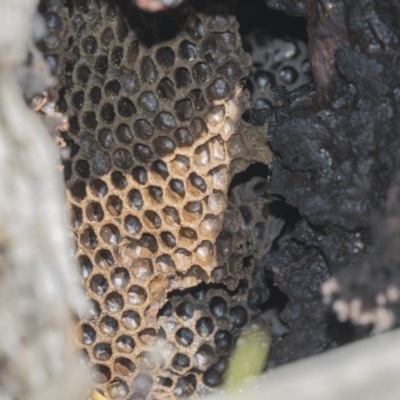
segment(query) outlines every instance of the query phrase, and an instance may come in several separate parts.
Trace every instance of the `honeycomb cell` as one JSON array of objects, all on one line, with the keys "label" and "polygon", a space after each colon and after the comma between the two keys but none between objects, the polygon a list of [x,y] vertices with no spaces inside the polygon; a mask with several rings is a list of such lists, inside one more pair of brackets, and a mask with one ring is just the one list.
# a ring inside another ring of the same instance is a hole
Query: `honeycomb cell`
[{"label": "honeycomb cell", "polygon": [[146,221],[148,221],[147,225],[152,228],[153,228],[157,229],[161,227],[161,220],[157,213],[153,212],[155,211],[147,210],[144,214]]},{"label": "honeycomb cell", "polygon": [[186,157],[181,155],[177,155],[171,163],[171,169],[174,174],[179,175],[186,175],[190,168],[190,162],[189,158]]},{"label": "honeycomb cell", "polygon": [[118,321],[115,319],[109,316],[104,316],[101,320],[99,326],[101,332],[105,335],[110,336],[114,336],[118,331]]},{"label": "honeycomb cell", "polygon": [[201,84],[205,84],[209,82],[213,76],[213,72],[208,64],[204,62],[198,62],[193,68],[193,74],[194,78],[197,82]]},{"label": "honeycomb cell", "polygon": [[81,226],[83,219],[83,213],[81,208],[74,206],[72,206],[70,210],[71,220],[71,226],[73,229],[77,229]]},{"label": "honeycomb cell", "polygon": [[131,305],[137,306],[141,306],[146,302],[147,298],[147,293],[142,287],[135,285],[128,290],[128,300]]},{"label": "honeycomb cell", "polygon": [[130,215],[129,215],[125,217],[124,222],[124,228],[127,234],[132,235],[132,236],[137,234],[140,233],[141,229],[142,229],[142,225],[140,221],[137,217]]},{"label": "honeycomb cell", "polygon": [[161,188],[156,186],[150,186],[148,189],[148,193],[151,198],[156,202],[154,203],[162,204],[163,202],[163,192]]},{"label": "honeycomb cell", "polygon": [[99,296],[101,296],[105,294],[108,288],[108,282],[106,278],[102,275],[98,274],[95,274],[90,281],[90,285],[89,285],[92,292]]},{"label": "honeycomb cell", "polygon": [[96,236],[92,228],[88,228],[84,230],[80,236],[80,240],[79,238],[80,243],[85,249],[90,251],[95,249],[96,248],[98,244]]},{"label": "honeycomb cell", "polygon": [[133,169],[132,174],[132,175],[136,182],[142,185],[144,185],[147,183],[148,179],[147,173],[145,169],[142,167],[137,167]]},{"label": "honeycomb cell", "polygon": [[158,383],[162,386],[169,388],[172,387],[173,383],[172,379],[164,377],[159,377],[158,379]]},{"label": "honeycomb cell", "polygon": [[80,256],[78,259],[78,263],[80,268],[80,272],[83,279],[87,279],[91,274],[93,270],[93,266],[91,261],[90,260],[87,256]]},{"label": "honeycomb cell", "polygon": [[96,338],[96,332],[93,328],[93,327],[87,324],[85,324],[81,326],[81,343],[88,346],[95,342]]},{"label": "honeycomb cell", "polygon": [[95,261],[96,265],[105,270],[106,270],[113,266],[114,264],[114,259],[112,255],[109,250],[105,249],[101,249],[103,250],[98,251],[95,256]]},{"label": "honeycomb cell", "polygon": [[111,130],[106,128],[101,128],[103,129],[100,129],[97,135],[97,138],[99,143],[103,148],[107,150],[113,148],[115,144],[115,143]]},{"label": "honeycomb cell", "polygon": [[101,36],[101,41],[102,45],[106,47],[110,46],[113,42],[115,38],[113,30],[110,27],[106,27]]},{"label": "honeycomb cell", "polygon": [[188,213],[193,214],[197,214],[201,215],[203,212],[203,207],[201,202],[199,201],[191,201],[193,202],[189,202],[184,206],[184,210]]},{"label": "honeycomb cell", "polygon": [[211,85],[207,87],[207,94],[208,98],[212,101],[221,100],[225,98],[229,95],[231,90],[229,85],[224,79],[220,78],[216,79]]},{"label": "honeycomb cell", "polygon": [[179,232],[179,236],[183,239],[190,242],[195,241],[198,239],[198,235],[197,234],[193,229],[189,228],[181,228]]},{"label": "honeycomb cell", "polygon": [[261,70],[260,70],[255,73],[254,77],[254,81],[258,89],[264,91],[268,89],[270,89],[276,85],[276,83],[275,78],[273,74],[269,72]]},{"label": "honeycomb cell", "polygon": [[110,396],[111,400],[121,400],[125,399],[129,392],[129,389],[127,384],[123,381],[119,379],[116,379],[108,385],[107,390],[109,396]]},{"label": "honeycomb cell", "polygon": [[171,80],[167,79],[169,78],[166,78],[162,79],[157,87],[157,92],[158,96],[161,100],[165,102],[173,100],[176,94],[175,90],[174,85]]},{"label": "honeycomb cell", "polygon": [[107,174],[111,169],[112,165],[110,156],[105,152],[101,151],[103,152],[97,152],[91,161],[92,168],[93,174],[101,176]]},{"label": "honeycomb cell", "polygon": [[106,343],[99,343],[94,346],[93,350],[93,354],[95,358],[99,361],[106,361],[110,359],[112,355],[112,350],[110,344]]},{"label": "honeycomb cell", "polygon": [[152,171],[159,175],[164,179],[167,179],[169,175],[167,164],[163,161],[159,160],[155,161],[151,167]]},{"label": "honeycomb cell", "polygon": [[204,338],[210,336],[212,333],[214,329],[214,324],[210,318],[205,317],[200,319],[199,319],[196,324],[196,331],[200,336]]},{"label": "honeycomb cell", "polygon": [[205,31],[204,26],[200,20],[200,19],[193,15],[191,15],[188,19],[186,23],[185,30],[192,39],[197,41],[203,38],[205,34]]},{"label": "honeycomb cell", "polygon": [[69,161],[64,161],[63,164],[64,169],[63,172],[64,180],[67,182],[71,179],[72,175],[72,163]]},{"label": "honeycomb cell", "polygon": [[190,130],[193,135],[196,139],[201,137],[204,134],[208,133],[208,129],[207,125],[203,119],[201,118],[194,118],[191,123],[190,126]]},{"label": "honeycomb cell", "polygon": [[207,121],[208,125],[212,127],[217,127],[221,125],[224,121],[225,119],[226,111],[224,105],[219,105],[213,107],[208,110]]},{"label": "honeycomb cell", "polygon": [[[189,269],[185,276],[185,278],[187,278],[189,282],[194,282],[194,281],[198,282],[199,280],[202,282],[209,282],[209,277],[206,271],[198,265],[192,265]],[[206,294],[207,294],[205,290],[197,290],[193,295],[196,299],[200,301],[205,300]],[[190,279],[193,278],[195,279]]]},{"label": "honeycomb cell", "polygon": [[232,335],[227,331],[219,331],[215,334],[214,339],[217,352],[222,353],[229,353],[232,347],[233,341]]},{"label": "honeycomb cell", "polygon": [[228,308],[227,302],[222,298],[220,297],[213,297],[210,302],[210,306],[209,307],[212,314],[216,319],[222,318],[226,315]]},{"label": "honeycomb cell", "polygon": [[118,312],[122,310],[124,306],[124,302],[122,296],[116,292],[113,292],[108,295],[107,296],[105,300],[105,308],[108,312],[113,313],[114,313]]},{"label": "honeycomb cell", "polygon": [[230,311],[230,317],[233,325],[239,328],[243,327],[247,322],[248,318],[246,310],[242,307],[238,306],[233,308]]},{"label": "honeycomb cell", "polygon": [[89,221],[94,222],[98,222],[102,221],[104,217],[104,213],[100,203],[96,202],[90,202],[87,207],[86,210],[86,215]]},{"label": "honeycomb cell", "polygon": [[195,309],[193,304],[189,301],[183,301],[177,308],[176,313],[179,317],[184,319],[185,320],[191,319],[193,317]]},{"label": "honeycomb cell", "polygon": [[116,171],[111,174],[111,181],[115,189],[122,190],[124,190],[125,189],[127,185],[127,181],[125,177],[121,172],[117,171]]},{"label": "honeycomb cell", "polygon": [[297,71],[293,68],[289,66],[282,68],[280,72],[279,73],[279,77],[281,81],[284,85],[290,85],[295,83],[299,76]]},{"label": "honeycomb cell", "polygon": [[155,351],[143,351],[138,355],[138,359],[139,369],[148,371],[153,370],[154,372],[158,366],[159,362],[159,358],[158,353],[157,355]]},{"label": "honeycomb cell", "polygon": [[147,121],[142,119],[140,119],[134,122],[133,128],[136,135],[138,137],[141,139],[146,140],[150,139],[153,135],[154,133],[154,129],[152,125]]},{"label": "honeycomb cell", "polygon": [[119,115],[123,117],[128,118],[136,114],[136,109],[134,105],[131,100],[125,97],[124,97],[118,101],[118,107],[117,107]]},{"label": "honeycomb cell", "polygon": [[131,131],[129,127],[125,124],[119,124],[116,131],[116,135],[119,141],[125,144],[130,144],[133,140],[133,136]]},{"label": "honeycomb cell", "polygon": [[212,388],[219,386],[222,382],[223,378],[223,374],[222,374],[214,367],[212,367],[206,371],[203,376],[203,380],[204,384]]},{"label": "honeycomb cell", "polygon": [[172,233],[170,232],[162,232],[160,235],[163,242],[168,248],[174,248],[176,245],[176,239]]},{"label": "honeycomb cell", "polygon": [[174,389],[174,393],[178,398],[187,397],[191,395],[195,392],[196,388],[196,380],[195,375],[191,374],[186,376],[178,378],[177,382]]},{"label": "honeycomb cell", "polygon": [[156,55],[156,59],[158,64],[162,67],[167,69],[174,65],[175,58],[175,54],[173,50],[169,47],[162,47],[157,50]]},{"label": "honeycomb cell", "polygon": [[191,83],[192,81],[190,73],[188,69],[182,67],[175,69],[175,73],[174,75],[177,88],[184,88],[188,87]]},{"label": "honeycomb cell", "polygon": [[133,381],[133,386],[135,389],[135,391],[144,395],[148,395],[147,394],[150,390],[153,384],[153,379],[148,375],[144,373],[139,373]]},{"label": "honeycomb cell", "polygon": [[136,312],[132,310],[127,310],[129,311],[125,311],[122,315],[121,322],[125,329],[130,330],[135,330],[139,327],[141,322],[141,318],[139,314]]},{"label": "honeycomb cell", "polygon": [[172,366],[175,370],[180,371],[181,371],[189,367],[190,365],[190,360],[188,356],[187,355],[180,353],[176,353],[172,360]]},{"label": "honeycomb cell", "polygon": [[153,346],[157,344],[157,339],[158,341],[156,330],[152,328],[147,328],[149,329],[145,329],[139,333],[139,338],[142,343],[146,345],[150,345]]},{"label": "honeycomb cell", "polygon": [[140,162],[146,163],[152,158],[153,154],[149,146],[142,144],[136,144],[134,147],[134,155],[136,159]]},{"label": "honeycomb cell", "polygon": [[156,268],[159,273],[164,274],[169,274],[173,272],[175,268],[175,265],[173,261],[170,256],[165,254],[158,257],[157,256],[156,263]]},{"label": "honeycomb cell", "polygon": [[217,71],[222,74],[225,79],[231,84],[234,84],[240,80],[246,73],[241,65],[238,61],[234,60],[229,60],[225,63],[220,67],[219,67]]},{"label": "honeycomb cell", "polygon": [[154,271],[153,266],[151,259],[147,258],[140,258],[133,261],[130,267],[130,270],[135,277],[140,280],[146,279],[150,278],[153,274]]},{"label": "honeycomb cell", "polygon": [[123,289],[128,285],[129,281],[129,273],[125,268],[119,267],[113,270],[111,274],[111,282],[114,287],[118,289]]},{"label": "honeycomb cell", "polygon": [[85,53],[89,55],[92,55],[96,53],[97,49],[98,46],[97,41],[94,36],[88,36],[88,37],[82,40],[82,47]]},{"label": "honeycomb cell", "polygon": [[80,131],[80,127],[79,122],[77,116],[71,116],[73,117],[69,117],[69,125],[71,134],[77,135]]},{"label": "honeycomb cell", "polygon": [[184,40],[180,43],[179,47],[178,52],[180,58],[189,62],[190,62],[194,61],[197,56],[197,50],[196,46],[192,43],[186,40]]},{"label": "honeycomb cell", "polygon": [[107,56],[101,55],[96,58],[94,66],[94,70],[97,74],[102,75],[103,75],[107,72],[108,68],[108,61]]},{"label": "honeycomb cell", "polygon": [[159,311],[157,316],[160,317],[169,317],[172,315],[173,311],[172,305],[170,301],[168,301]]},{"label": "honeycomb cell", "polygon": [[111,215],[111,216],[116,217],[120,215],[122,211],[123,205],[121,199],[117,196],[111,195],[107,200],[106,206],[107,210]]},{"label": "honeycomb cell", "polygon": [[100,103],[102,96],[101,90],[99,87],[95,87],[91,89],[89,95],[89,99],[90,103],[94,105],[98,105]]},{"label": "honeycomb cell", "polygon": [[172,114],[171,114],[167,112],[160,112],[156,117],[154,121],[155,126],[159,129],[163,131],[169,131],[175,128],[176,126],[176,122]]},{"label": "honeycomb cell", "polygon": [[124,169],[128,169],[132,166],[133,162],[132,157],[129,151],[125,149],[120,148],[116,150],[115,150],[113,154],[113,161],[115,165],[119,168]]},{"label": "honeycomb cell", "polygon": [[112,124],[114,121],[115,117],[115,113],[114,108],[111,104],[107,103],[102,107],[100,114],[102,121],[108,124]]},{"label": "honeycomb cell", "polygon": [[150,57],[146,56],[142,59],[140,66],[140,76],[143,83],[148,84],[152,84],[157,80],[158,76],[158,72],[156,67],[153,61]]},{"label": "honeycomb cell", "polygon": [[82,85],[85,85],[88,81],[90,77],[91,73],[89,67],[85,65],[82,65],[77,68],[76,76],[76,80]]},{"label": "honeycomb cell", "polygon": [[170,188],[172,192],[176,193],[180,198],[184,198],[186,193],[184,184],[181,180],[177,179],[172,179],[169,184],[169,188]]},{"label": "honeycomb cell", "polygon": [[111,53],[111,64],[113,64],[113,66],[117,67],[120,65],[123,58],[123,48],[119,46],[113,49]]},{"label": "honeycomb cell", "polygon": [[152,253],[156,253],[158,250],[158,246],[156,238],[153,235],[144,233],[142,236],[142,237],[139,242],[139,245],[147,249]]},{"label": "honeycomb cell", "polygon": [[125,335],[121,335],[116,341],[115,345],[117,352],[124,354],[131,354],[135,348],[135,343],[133,339],[129,336]]},{"label": "honeycomb cell", "polygon": [[178,128],[174,133],[174,137],[179,147],[189,147],[194,143],[194,139],[189,130],[185,128]]},{"label": "honeycomb cell", "polygon": [[183,346],[186,347],[190,346],[193,342],[194,338],[194,335],[192,331],[188,328],[181,328],[176,332],[175,336],[177,343],[178,343]]},{"label": "honeycomb cell", "polygon": [[215,358],[215,353],[213,349],[210,345],[206,344],[202,344],[196,353],[194,357],[195,362],[198,368],[202,371],[204,371],[211,366]]},{"label": "honeycomb cell", "polygon": [[153,93],[149,91],[146,91],[141,93],[138,100],[138,105],[140,109],[144,112],[151,114],[156,113],[158,110],[158,101],[156,97]]},{"label": "honeycomb cell", "polygon": [[111,224],[107,224],[100,229],[100,235],[104,242],[110,245],[117,245],[121,240],[120,234],[118,229],[115,225]]},{"label": "honeycomb cell", "polygon": [[97,126],[97,121],[96,114],[93,112],[84,112],[82,117],[82,121],[83,123],[86,127],[87,128],[91,130],[95,130]]},{"label": "honeycomb cell", "polygon": [[189,97],[193,103],[194,104],[194,108],[198,111],[202,111],[207,107],[207,103],[205,99],[201,90],[197,89],[190,91]]},{"label": "honeycomb cell", "polygon": [[207,189],[207,185],[204,179],[195,173],[194,172],[189,175],[189,180],[192,186],[204,194]]},{"label": "honeycomb cell", "polygon": [[85,303],[87,311],[86,316],[89,321],[95,321],[99,317],[101,312],[99,304],[97,301],[91,300],[89,300],[89,299],[85,301]]},{"label": "honeycomb cell", "polygon": [[104,384],[108,382],[111,378],[111,372],[109,368],[107,366],[103,365],[94,365],[91,370],[91,378],[94,383],[100,384]]},{"label": "honeycomb cell", "polygon": [[128,359],[126,358],[120,357],[115,360],[114,365],[114,372],[120,376],[127,377],[133,374],[134,373],[136,368],[134,363]]},{"label": "honeycomb cell", "polygon": [[178,101],[175,105],[175,112],[177,117],[181,122],[185,122],[191,120],[194,114],[194,110],[193,105],[190,99],[184,99],[180,101]]},{"label": "honeycomb cell", "polygon": [[154,148],[157,155],[162,156],[173,153],[175,149],[175,144],[171,139],[166,136],[158,136],[153,142]]},{"label": "honeycomb cell", "polygon": [[82,91],[78,91],[80,92],[76,92],[72,97],[71,104],[78,110],[80,110],[82,108],[84,101],[84,92]]},{"label": "honeycomb cell", "polygon": [[129,204],[133,209],[138,211],[142,209],[143,205],[143,200],[142,196],[138,190],[136,189],[132,189],[128,194],[128,198]]},{"label": "honeycomb cell", "polygon": [[108,82],[107,83],[104,88],[105,95],[109,98],[112,99],[116,99],[120,92],[121,88],[121,86],[117,79],[115,79]]}]

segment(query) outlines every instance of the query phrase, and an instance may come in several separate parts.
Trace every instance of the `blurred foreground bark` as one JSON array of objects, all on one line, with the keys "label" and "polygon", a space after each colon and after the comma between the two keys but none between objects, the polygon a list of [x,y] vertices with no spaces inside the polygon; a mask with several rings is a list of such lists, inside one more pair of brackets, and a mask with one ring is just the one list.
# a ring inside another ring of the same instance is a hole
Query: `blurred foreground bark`
[{"label": "blurred foreground bark", "polygon": [[0,5],[0,165],[0,400],[23,399],[76,399],[83,396],[83,379],[73,352],[72,332],[73,326],[72,313],[77,312],[83,296],[74,282],[73,271],[72,242],[68,237],[62,178],[56,167],[56,146],[38,116],[26,106],[21,89],[16,77],[18,70],[26,67],[29,49],[33,49],[33,28],[38,1],[30,0],[1,0]]}]

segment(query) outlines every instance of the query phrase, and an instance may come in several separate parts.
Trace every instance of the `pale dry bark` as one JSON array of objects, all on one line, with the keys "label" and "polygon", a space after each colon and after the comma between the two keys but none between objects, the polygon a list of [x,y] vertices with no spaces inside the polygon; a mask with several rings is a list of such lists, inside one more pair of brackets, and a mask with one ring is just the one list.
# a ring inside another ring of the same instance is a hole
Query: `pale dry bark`
[{"label": "pale dry bark", "polygon": [[77,375],[82,376],[73,352],[72,333],[73,328],[72,313],[77,312],[83,296],[74,279],[75,266],[71,255],[73,246],[68,234],[62,177],[56,166],[56,146],[39,117],[26,106],[21,89],[17,82],[16,73],[26,59],[32,40],[34,17],[38,2],[33,0],[1,0],[0,5],[0,175],[0,399],[59,399],[70,393],[69,399],[79,398],[68,390],[73,389],[82,397],[82,380]]}]

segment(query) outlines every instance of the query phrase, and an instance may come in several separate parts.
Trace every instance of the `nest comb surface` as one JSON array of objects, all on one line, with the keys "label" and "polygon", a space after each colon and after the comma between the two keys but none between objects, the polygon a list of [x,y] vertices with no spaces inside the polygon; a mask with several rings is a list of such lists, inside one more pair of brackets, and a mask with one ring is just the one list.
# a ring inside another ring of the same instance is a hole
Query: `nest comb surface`
[{"label": "nest comb surface", "polygon": [[[83,285],[90,300],[90,315],[81,317],[77,335],[84,359],[91,363],[93,381],[112,399],[128,399],[179,397],[205,393],[221,382],[235,337],[255,313],[252,307],[252,267],[243,265],[243,258],[249,254],[250,233],[238,209],[228,202],[228,188],[233,174],[245,169],[250,162],[266,162],[271,159],[264,137],[240,119],[248,104],[248,97],[243,93],[241,81],[248,73],[250,58],[242,49],[237,22],[224,6],[218,6],[194,11],[187,2],[177,13],[179,30],[172,40],[157,42],[157,28],[149,16],[133,21],[112,1],[76,0],[66,3],[68,13],[64,12],[67,31],[62,64],[64,68],[60,82],[58,108],[69,117],[70,130],[63,137],[72,151],[64,170]],[[144,31],[147,44],[141,40]]]},{"label": "nest comb surface", "polygon": [[312,77],[310,65],[308,58],[308,51],[307,46],[302,40],[295,38],[290,38],[274,37],[264,28],[258,28],[251,31],[245,35],[243,45],[245,50],[250,53],[252,60],[251,70],[248,79],[247,86],[253,98],[253,102],[252,106],[256,109],[267,108],[271,108],[274,103],[271,92],[277,85],[283,85],[289,92],[301,86],[312,82]]}]

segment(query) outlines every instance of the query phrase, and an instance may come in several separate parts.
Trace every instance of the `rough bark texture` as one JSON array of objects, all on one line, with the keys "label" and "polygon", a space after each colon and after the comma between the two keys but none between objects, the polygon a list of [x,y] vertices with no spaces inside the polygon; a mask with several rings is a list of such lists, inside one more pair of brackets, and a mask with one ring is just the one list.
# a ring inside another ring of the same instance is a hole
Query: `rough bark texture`
[{"label": "rough bark texture", "polygon": [[[37,115],[26,106],[20,86],[17,81],[17,70],[21,83],[30,69],[26,63],[28,52],[33,46],[32,40],[33,26],[37,5],[35,1],[1,1],[0,51],[2,55],[0,63],[0,210],[0,399],[5,400],[13,399],[62,398],[66,396],[82,396],[82,386],[70,339],[72,325],[72,310],[77,311],[82,294],[73,281],[73,260],[70,255],[72,246],[68,237],[65,219],[65,205],[61,177],[55,168],[56,146]],[[31,88],[23,85],[23,90],[30,93]]]}]

